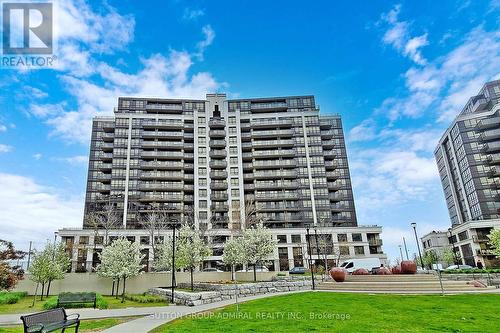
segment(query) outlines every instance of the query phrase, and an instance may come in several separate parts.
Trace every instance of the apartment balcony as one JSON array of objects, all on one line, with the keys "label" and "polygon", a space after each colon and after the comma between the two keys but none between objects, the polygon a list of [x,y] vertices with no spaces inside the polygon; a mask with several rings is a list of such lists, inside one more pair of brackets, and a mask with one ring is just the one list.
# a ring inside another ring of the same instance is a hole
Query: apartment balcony
[{"label": "apartment balcony", "polygon": [[210,198],[213,201],[227,201],[228,199],[228,194],[226,193],[215,193],[217,194],[211,193]]},{"label": "apartment balcony", "polygon": [[147,158],[168,159],[181,159],[184,157],[184,153],[180,151],[179,152],[175,151],[142,151],[141,153],[141,157],[143,158]]},{"label": "apartment balcony", "polygon": [[114,121],[110,121],[112,122],[104,122],[102,123],[102,127],[104,131],[108,131],[113,130],[114,132],[115,125]]},{"label": "apartment balcony", "polygon": [[209,132],[209,136],[212,138],[225,138],[226,134],[225,130],[210,130]]},{"label": "apartment balcony", "polygon": [[343,185],[339,183],[333,182],[328,182],[327,185],[328,189],[331,190],[337,190],[341,189]]},{"label": "apartment balcony", "polygon": [[327,209],[333,212],[342,212],[348,210],[349,210],[349,206],[341,204],[331,204],[333,205],[326,206]]},{"label": "apartment balcony", "polygon": [[247,141],[252,138],[250,137],[252,136],[250,132],[241,132],[241,136],[242,140]]},{"label": "apartment balcony", "polygon": [[295,144],[295,140],[289,139],[291,140],[270,140],[256,141],[252,141],[252,146],[260,148],[265,147],[273,148],[280,147],[293,147]]},{"label": "apartment balcony", "polygon": [[291,159],[289,160],[257,160],[253,162],[253,167],[256,169],[262,169],[289,168],[293,168],[297,166],[297,162],[295,160]]},{"label": "apartment balcony", "polygon": [[103,153],[101,152],[97,154],[96,157],[100,158],[102,160],[112,160],[113,158],[113,154],[111,153]]},{"label": "apartment balcony", "polygon": [[500,167],[491,167],[489,171],[487,172],[487,176],[491,178],[494,177],[499,177],[500,175]]},{"label": "apartment balcony", "polygon": [[95,191],[102,192],[107,192],[111,190],[111,186],[109,185],[99,184],[99,183],[91,186],[91,189]]},{"label": "apartment balcony", "polygon": [[268,110],[281,109],[279,110],[287,109],[287,103],[285,102],[252,102],[251,105],[251,109],[254,110]]},{"label": "apartment balcony", "polygon": [[278,150],[274,149],[276,150],[262,150],[254,151],[253,153],[253,157],[256,158],[279,157],[291,157],[295,156],[295,150],[293,149],[284,149]]},{"label": "apartment balcony", "polygon": [[209,143],[209,147],[212,148],[225,148],[226,146],[226,140],[210,140]]},{"label": "apartment balcony", "polygon": [[209,162],[209,164],[210,168],[217,169],[225,169],[227,166],[227,162],[222,160],[213,160]]},{"label": "apartment balcony", "polygon": [[262,201],[267,200],[273,201],[280,200],[297,200],[298,198],[298,194],[296,193],[290,193],[281,192],[277,193],[256,193],[255,195],[255,199],[258,200]]},{"label": "apartment balcony", "polygon": [[337,168],[338,168],[338,162],[336,161],[329,160],[325,160],[324,163],[326,169],[329,170],[333,170]]},{"label": "apartment balcony", "polygon": [[473,242],[476,243],[486,243],[490,241],[490,239],[486,236],[488,235],[473,235],[472,238]]},{"label": "apartment balcony", "polygon": [[112,143],[104,143],[100,145],[101,150],[106,152],[110,152],[111,150],[111,153],[114,147],[114,144]]},{"label": "apartment balcony", "polygon": [[255,185],[253,184],[244,184],[244,190],[247,191],[254,191],[255,189]]},{"label": "apartment balcony", "polygon": [[329,171],[331,172],[326,172],[326,178],[329,180],[335,180],[341,177],[341,176],[340,172],[336,171]]},{"label": "apartment balcony", "polygon": [[266,138],[287,137],[291,137],[294,135],[294,131],[290,129],[288,130],[270,130],[256,131],[252,131],[251,136],[255,138]]},{"label": "apartment balcony", "polygon": [[112,168],[112,164],[110,163],[100,163],[98,166],[99,169],[104,170],[108,170]]},{"label": "apartment balcony", "polygon": [[[337,152],[334,150],[326,150],[324,149],[323,151],[323,155],[325,159],[326,160],[331,159],[329,160],[336,158],[337,156]],[[325,148],[326,147],[322,147],[324,148]]]},{"label": "apartment balcony", "polygon": [[486,157],[486,161],[490,164],[500,164],[500,153],[495,153],[497,154],[487,155]]},{"label": "apartment balcony", "polygon": [[492,117],[494,118],[489,118],[483,119],[478,122],[476,126],[476,130],[482,130],[490,128],[498,128],[500,125],[500,117]]},{"label": "apartment balcony", "polygon": [[210,174],[210,178],[215,179],[227,179],[228,175],[227,171],[211,171]]},{"label": "apartment balcony", "polygon": [[156,128],[161,129],[159,128],[168,129],[182,129],[183,127],[183,121],[181,120],[147,120],[142,123],[143,128]]},{"label": "apartment balcony", "polygon": [[225,182],[218,182],[212,181],[210,184],[210,188],[213,190],[226,190],[228,187],[228,183],[224,181]]},{"label": "apartment balcony", "polygon": [[140,182],[138,186],[139,189],[145,191],[161,190],[166,191],[179,191],[183,190],[184,187],[182,182]]},{"label": "apartment balcony", "polygon": [[255,189],[275,189],[279,188],[290,189],[294,189],[298,188],[298,182],[294,181],[257,181],[255,184]]},{"label": "apartment balcony", "polygon": [[254,128],[268,128],[285,127],[289,127],[293,126],[293,120],[291,119],[282,119],[278,120],[252,120],[250,125]]},{"label": "apartment balcony", "polygon": [[111,179],[111,174],[105,173],[99,173],[95,178],[96,180],[103,181],[110,181]]},{"label": "apartment balcony", "polygon": [[184,184],[183,187],[184,191],[187,192],[193,192],[194,190],[194,185],[186,184]]},{"label": "apartment balcony", "polygon": [[140,179],[173,179],[180,180],[184,178],[184,176],[183,172],[155,172],[150,171],[148,172],[141,172],[139,176]]},{"label": "apartment balcony", "polygon": [[227,155],[227,151],[223,149],[216,149],[218,150],[211,149],[209,153],[209,156],[212,158],[225,158]]},{"label": "apartment balcony", "polygon": [[245,161],[252,160],[252,153],[250,152],[243,152],[242,155],[242,160]]},{"label": "apartment balcony", "polygon": [[194,196],[192,195],[184,195],[183,201],[186,202],[193,202],[194,200]]},{"label": "apartment balcony", "polygon": [[173,161],[158,161],[144,162],[144,161],[140,163],[140,167],[144,169],[180,169],[184,168],[185,164],[181,162]]},{"label": "apartment balcony", "polygon": [[185,173],[183,177],[184,181],[194,181],[194,175],[192,174],[187,174]]},{"label": "apartment balcony", "polygon": [[330,139],[334,137],[339,136],[339,132],[338,132],[335,130],[325,130],[320,132],[322,139]]},{"label": "apartment balcony", "polygon": [[246,170],[253,170],[253,163],[243,163],[243,169]]},{"label": "apartment balcony", "polygon": [[190,153],[184,152],[183,157],[184,160],[189,160],[187,159],[192,160],[194,158],[194,154],[192,153]]},{"label": "apartment balcony", "polygon": [[101,138],[102,140],[106,142],[110,142],[114,141],[115,136],[114,133],[102,133]]},{"label": "apartment balcony", "polygon": [[267,179],[284,178],[296,178],[298,173],[294,170],[290,170],[288,171],[257,171],[253,174],[256,179],[264,179],[269,178]]},{"label": "apartment balcony", "polygon": [[489,184],[491,189],[500,189],[500,180],[494,180],[493,182]]},{"label": "apartment balcony", "polygon": [[322,145],[324,149],[330,149],[335,147],[335,141],[333,140],[322,140]]},{"label": "apartment balcony", "polygon": [[212,128],[225,128],[226,122],[222,119],[212,119],[210,120],[209,121],[209,127]]},{"label": "apartment balcony", "polygon": [[147,148],[175,148],[180,149],[184,148],[184,143],[182,142],[161,141],[152,141],[142,140],[141,142],[141,146]]},{"label": "apartment balcony", "polygon": [[369,246],[382,246],[383,244],[383,243],[382,239],[374,239],[370,238],[369,240],[368,238],[368,242]]},{"label": "apartment balcony", "polygon": [[211,210],[214,211],[228,211],[229,209],[229,208],[228,204],[220,203],[216,203],[218,204],[212,204],[210,207]]},{"label": "apartment balcony", "polygon": [[184,201],[184,197],[182,194],[176,195],[157,193],[152,193],[146,192],[141,195],[138,200],[141,202],[148,201],[169,202],[180,202]]},{"label": "apartment balcony", "polygon": [[338,202],[344,200],[345,198],[345,196],[341,194],[337,193],[330,193],[329,196],[330,201],[334,202]]},{"label": "apartment balcony", "polygon": [[185,134],[181,131],[170,132],[168,131],[143,131],[141,136],[145,138],[183,138]]},{"label": "apartment balcony", "polygon": [[500,128],[495,129],[487,130],[480,134],[479,139],[482,141],[489,141],[493,140],[498,139],[500,138]]},{"label": "apartment balcony", "polygon": [[243,179],[246,180],[253,180],[254,178],[254,174],[252,173],[244,173],[243,175]]}]

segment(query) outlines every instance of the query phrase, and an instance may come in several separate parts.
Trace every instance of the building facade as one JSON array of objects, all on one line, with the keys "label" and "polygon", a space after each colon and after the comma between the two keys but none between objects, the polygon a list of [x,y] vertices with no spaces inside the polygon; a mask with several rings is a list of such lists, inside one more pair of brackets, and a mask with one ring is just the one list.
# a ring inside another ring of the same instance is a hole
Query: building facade
[{"label": "building facade", "polygon": [[[304,243],[305,227],[316,226],[322,237],[334,241],[345,227],[346,234],[357,235],[341,249],[346,255],[357,256],[371,255],[385,258],[381,246],[379,227],[366,227],[359,238],[356,233],[357,221],[341,119],[339,115],[321,116],[312,96],[228,100],[225,94],[207,94],[206,100],[187,100],[132,98],[120,98],[113,117],[98,117],[93,120],[83,231],[62,229],[59,234],[69,243],[74,244],[82,236],[84,247],[98,249],[100,244],[89,244],[95,226],[88,217],[93,212],[103,212],[111,206],[115,209],[113,223],[110,229],[116,229],[115,233],[132,237],[148,248],[143,221],[145,216],[154,212],[168,215],[169,223],[162,232],[167,233],[175,225],[188,220],[214,244],[214,253],[206,265],[220,265],[225,240],[243,230],[251,217],[263,220],[283,246],[278,247],[276,257],[282,258],[275,268],[293,268],[294,259],[304,255],[294,244]],[[89,254],[85,249],[75,260],[88,269]],[[71,241],[71,232],[76,234]]]},{"label": "building facade", "polygon": [[445,268],[449,265],[442,260],[443,254],[447,248],[451,248],[449,244],[449,232],[445,231],[432,231],[421,237],[421,239],[423,246],[423,252],[426,253],[433,250],[437,254],[440,259],[438,262],[440,264]]},{"label": "building facade", "polygon": [[500,86],[500,79],[484,85],[478,95],[471,97],[463,109],[443,135],[435,151],[435,155],[451,221],[453,239],[450,239],[463,263],[474,266],[480,261],[487,266],[496,266],[500,263],[492,254],[486,235],[494,228],[500,228]]}]

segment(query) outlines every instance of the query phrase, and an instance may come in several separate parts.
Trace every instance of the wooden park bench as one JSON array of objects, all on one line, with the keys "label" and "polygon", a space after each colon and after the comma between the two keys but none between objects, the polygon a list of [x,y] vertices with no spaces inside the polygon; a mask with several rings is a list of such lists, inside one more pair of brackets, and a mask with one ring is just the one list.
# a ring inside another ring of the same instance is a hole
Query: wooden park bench
[{"label": "wooden park bench", "polygon": [[55,309],[33,314],[22,316],[21,317],[24,329],[24,333],[43,333],[56,331],[62,329],[63,333],[66,328],[75,326],[75,333],[77,332],[80,324],[79,314],[67,315],[65,309],[61,308]]},{"label": "wooden park bench", "polygon": [[58,295],[57,306],[58,307],[64,307],[64,305],[71,304],[79,304],[92,303],[95,310],[96,306],[96,293],[84,292],[86,293],[62,293]]}]

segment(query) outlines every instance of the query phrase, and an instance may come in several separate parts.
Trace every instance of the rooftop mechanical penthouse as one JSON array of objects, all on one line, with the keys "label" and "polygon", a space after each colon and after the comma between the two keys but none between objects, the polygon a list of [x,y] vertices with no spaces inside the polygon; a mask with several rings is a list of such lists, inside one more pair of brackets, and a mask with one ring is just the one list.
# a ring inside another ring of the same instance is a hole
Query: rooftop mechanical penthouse
[{"label": "rooftop mechanical penthouse", "polygon": [[[305,227],[316,225],[331,241],[342,245],[345,256],[372,255],[385,258],[381,248],[380,227],[372,226],[358,229],[341,119],[339,115],[321,116],[313,96],[300,96],[228,100],[225,94],[207,94],[205,100],[129,98],[119,98],[114,117],[98,117],[93,121],[85,212],[85,216],[112,204],[118,213],[116,229],[121,229],[121,234],[141,236],[141,216],[153,212],[168,212],[169,220],[177,223],[190,217],[195,227],[214,237],[211,244],[220,244],[220,248],[216,247],[210,264],[217,265],[220,261],[225,240],[242,229],[249,214],[261,218],[280,240],[279,251],[281,269],[297,266],[305,266],[302,256],[305,251]],[[84,251],[88,259],[80,259],[81,265],[91,260],[92,254]],[[93,227],[84,219],[84,231]],[[70,232],[64,229],[59,232],[62,237]],[[152,241],[144,239],[144,246]]]}]

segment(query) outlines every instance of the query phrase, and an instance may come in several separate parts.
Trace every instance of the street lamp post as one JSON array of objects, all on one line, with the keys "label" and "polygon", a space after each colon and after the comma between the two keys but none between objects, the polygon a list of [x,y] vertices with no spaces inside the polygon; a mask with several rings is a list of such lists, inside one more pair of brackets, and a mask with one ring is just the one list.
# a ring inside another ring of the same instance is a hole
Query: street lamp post
[{"label": "street lamp post", "polygon": [[[317,230],[317,226],[315,224],[314,227],[315,237],[316,247],[317,257],[318,263],[320,260],[320,252],[318,238]],[[325,268],[326,270],[326,265]],[[323,278],[322,279],[323,281]]]},{"label": "street lamp post", "polygon": [[401,258],[402,262],[404,260],[402,250],[402,246],[400,245],[398,245],[400,253]]},{"label": "street lamp post", "polygon": [[407,247],[405,237],[403,237],[403,242],[405,250],[407,260],[409,260],[409,256]]},{"label": "street lamp post", "polygon": [[455,265],[459,265],[456,254],[455,247],[455,242],[452,233],[452,228],[449,228],[448,230],[450,234],[450,238],[452,243],[452,248],[454,263]]},{"label": "street lamp post", "polygon": [[419,254],[420,261],[422,269],[424,268],[423,259],[422,259],[420,247],[416,230],[416,223],[414,222],[412,222],[411,225],[412,226],[414,230],[415,238],[416,241]]},{"label": "street lamp post", "polygon": [[314,272],[311,266],[311,253],[310,238],[310,234],[309,229],[310,231],[309,225],[306,225],[307,242],[308,250],[308,258],[309,268],[311,269],[312,283],[312,290],[315,290],[315,283]]},{"label": "street lamp post", "polygon": [[174,221],[173,228],[172,247],[172,266],[171,285],[171,303],[174,303],[174,291],[176,282],[175,271],[175,241],[176,221],[172,220],[173,223]]}]

